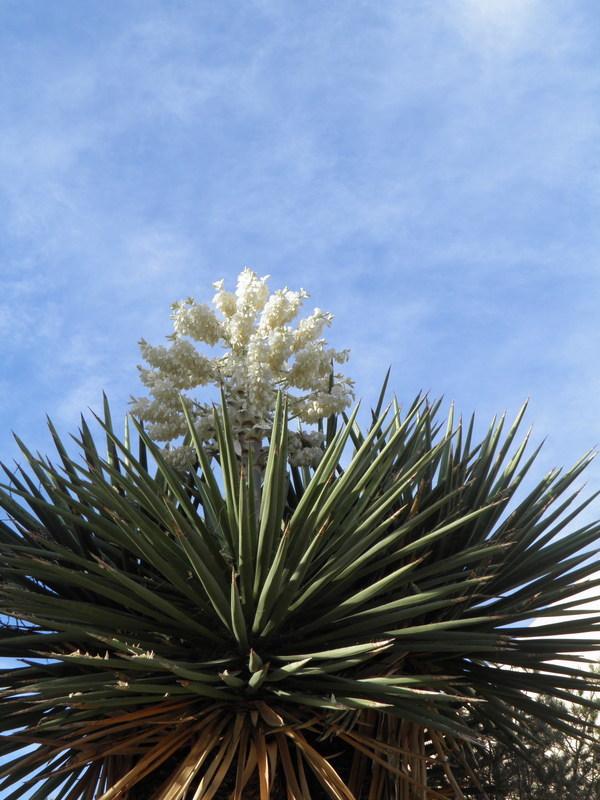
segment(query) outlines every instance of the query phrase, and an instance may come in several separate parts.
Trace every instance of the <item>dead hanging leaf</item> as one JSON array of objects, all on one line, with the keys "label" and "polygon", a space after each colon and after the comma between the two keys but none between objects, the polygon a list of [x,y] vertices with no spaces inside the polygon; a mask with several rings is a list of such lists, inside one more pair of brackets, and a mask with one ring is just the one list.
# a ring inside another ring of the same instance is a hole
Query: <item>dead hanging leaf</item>
[{"label": "dead hanging leaf", "polygon": [[276,712],[266,703],[262,701],[256,701],[256,707],[260,714],[260,715],[265,722],[272,727],[281,727],[285,726],[285,722],[282,716]]}]

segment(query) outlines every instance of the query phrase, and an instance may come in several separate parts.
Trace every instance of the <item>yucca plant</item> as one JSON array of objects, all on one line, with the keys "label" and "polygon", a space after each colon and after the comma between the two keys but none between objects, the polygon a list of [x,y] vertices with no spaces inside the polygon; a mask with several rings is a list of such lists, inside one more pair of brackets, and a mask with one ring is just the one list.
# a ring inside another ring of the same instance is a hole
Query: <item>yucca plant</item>
[{"label": "yucca plant", "polygon": [[[83,458],[70,455],[52,427],[60,464],[33,455],[21,444],[29,468],[10,470],[0,500],[8,519],[0,523],[2,630],[0,655],[21,660],[2,676],[0,793],[5,800],[18,800],[30,786],[34,800],[206,800],[214,798],[377,800],[463,797],[468,790],[486,793],[469,767],[469,749],[489,735],[520,746],[528,734],[526,720],[531,713],[569,734],[576,730],[566,704],[551,712],[543,697],[593,704],[581,691],[595,686],[576,652],[596,649],[600,615],[583,615],[572,609],[582,581],[599,586],[591,556],[600,534],[598,523],[571,530],[573,520],[592,498],[579,503],[574,483],[591,459],[588,455],[564,475],[555,470],[515,499],[535,457],[516,438],[522,412],[508,432],[496,420],[481,441],[474,441],[474,423],[438,422],[439,404],[420,397],[405,414],[395,405],[382,413],[381,399],[365,434],[354,419],[329,421],[322,460],[315,469],[288,466],[286,409],[279,397],[265,467],[256,471],[251,454],[240,459],[225,404],[214,420],[220,463],[211,462],[191,423],[188,438],[198,460],[176,470],[138,423],[135,447],[115,434],[107,408],[103,425],[108,447],[99,448],[84,421],[78,442]],[[547,624],[528,628],[531,618],[549,617]],[[588,631],[589,641],[569,637]]]}]

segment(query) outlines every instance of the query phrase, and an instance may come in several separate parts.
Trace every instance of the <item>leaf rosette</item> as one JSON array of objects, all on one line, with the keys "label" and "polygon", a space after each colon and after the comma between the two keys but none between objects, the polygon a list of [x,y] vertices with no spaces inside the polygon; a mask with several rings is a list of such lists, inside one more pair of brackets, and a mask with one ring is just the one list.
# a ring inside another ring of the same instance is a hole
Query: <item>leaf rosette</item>
[{"label": "leaf rosette", "polygon": [[[595,685],[578,652],[597,649],[598,615],[578,613],[573,607],[583,579],[590,588],[599,584],[589,550],[598,541],[598,523],[571,530],[570,524],[593,498],[578,502],[574,484],[589,461],[589,455],[564,474],[551,472],[519,501],[514,497],[535,459],[516,438],[523,411],[506,434],[501,419],[476,443],[471,425],[438,422],[439,406],[419,397],[405,415],[396,405],[383,412],[381,398],[368,431],[361,434],[354,414],[338,429],[331,419],[316,468],[291,466],[288,459],[288,420],[283,396],[279,394],[270,431],[267,461],[259,474],[236,450],[236,434],[225,404],[212,417],[220,464],[212,463],[184,402],[189,441],[197,457],[177,469],[137,422],[136,445],[115,435],[107,405],[103,425],[108,455],[102,456],[85,421],[78,442],[84,460],[70,456],[53,428],[60,467],[22,448],[29,469],[10,471],[0,502],[10,520],[0,523],[2,628],[0,655],[22,660],[3,675],[0,791],[7,800],[20,798],[25,778],[35,787],[33,798],[124,800],[204,800],[213,796],[246,797],[254,784],[260,797],[390,798],[428,789],[428,797],[461,796],[460,780],[448,761],[466,767],[460,752],[486,733],[518,743],[526,734],[524,715],[550,713],[540,696],[590,703],[580,691]],[[567,734],[575,729],[566,705],[550,721]],[[547,623],[529,628],[532,617],[548,618]]]}]

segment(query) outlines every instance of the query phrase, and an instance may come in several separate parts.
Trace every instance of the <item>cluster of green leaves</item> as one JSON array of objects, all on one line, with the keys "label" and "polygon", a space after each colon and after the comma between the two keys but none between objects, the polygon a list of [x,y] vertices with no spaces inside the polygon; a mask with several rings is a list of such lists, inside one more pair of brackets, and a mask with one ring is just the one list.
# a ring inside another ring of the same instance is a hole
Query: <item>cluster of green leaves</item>
[{"label": "cluster of green leaves", "polygon": [[[362,434],[353,415],[339,430],[331,419],[323,458],[316,470],[289,468],[286,454],[287,420],[280,398],[264,475],[237,457],[227,411],[215,416],[221,465],[210,464],[190,425],[199,460],[183,473],[172,468],[139,425],[137,448],[116,436],[106,407],[107,457],[101,455],[85,422],[78,443],[84,459],[72,458],[52,428],[60,464],[33,455],[21,444],[29,469],[9,470],[0,502],[10,520],[0,523],[0,655],[22,660],[2,676],[0,790],[8,800],[18,800],[25,778],[39,784],[34,800],[44,800],[56,789],[65,800],[136,798],[171,800],[211,798],[234,771],[231,796],[238,799],[256,772],[262,800],[269,798],[275,774],[283,775],[288,796],[302,800],[314,796],[313,779],[332,797],[351,800],[379,784],[377,799],[394,796],[393,781],[424,787],[429,766],[443,763],[443,741],[473,741],[478,723],[514,741],[526,734],[525,716],[534,713],[565,733],[573,733],[574,715],[564,706],[550,712],[540,695],[595,705],[577,690],[594,687],[576,652],[597,649],[600,618],[571,610],[582,580],[598,586],[590,550],[599,541],[600,525],[590,524],[568,533],[570,523],[593,498],[579,502],[574,485],[590,455],[564,474],[551,472],[516,503],[513,498],[535,459],[516,438],[523,411],[508,432],[495,420],[481,442],[474,440],[474,423],[438,422],[439,406],[419,397],[405,415],[396,405],[382,413],[380,402],[369,430]],[[345,776],[319,750],[318,739],[333,733],[357,755]],[[532,617],[549,617],[548,623],[529,628]],[[427,731],[415,753],[414,731]],[[38,746],[26,756],[17,749],[30,742]],[[392,783],[375,778],[383,770]]]}]

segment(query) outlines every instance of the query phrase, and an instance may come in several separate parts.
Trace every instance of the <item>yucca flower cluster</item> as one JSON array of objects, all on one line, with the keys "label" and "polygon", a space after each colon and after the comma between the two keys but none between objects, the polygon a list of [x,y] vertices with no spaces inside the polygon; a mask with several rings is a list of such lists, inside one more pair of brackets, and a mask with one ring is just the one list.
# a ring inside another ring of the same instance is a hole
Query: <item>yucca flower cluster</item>
[{"label": "yucca flower cluster", "polygon": [[[187,434],[188,428],[182,406],[183,401],[199,438],[215,455],[218,451],[213,420],[214,406],[189,393],[199,388],[211,385],[221,389],[234,432],[238,456],[243,457],[252,448],[255,461],[266,455],[262,442],[271,433],[277,390],[286,394],[289,416],[309,426],[349,408],[354,396],[350,379],[334,371],[333,365],[347,362],[349,351],[330,348],[322,335],[325,327],[331,325],[332,315],[316,307],[311,315],[296,320],[308,294],[303,290],[293,291],[287,288],[270,293],[267,284],[268,276],[261,277],[246,267],[238,276],[236,293],[226,291],[223,279],[214,283],[213,308],[190,297],[172,305],[174,332],[168,338],[171,345],[154,347],[144,340],[140,342],[141,353],[149,368],[140,367],[140,377],[152,397],[133,399],[132,414],[149,423],[148,433],[154,441],[166,443],[166,456],[174,466],[184,468],[197,457],[190,444],[172,444]],[[322,456],[322,437],[318,431],[299,431],[290,438],[290,463],[296,466],[316,466]],[[224,354],[212,357],[199,351],[196,344],[224,348]]]}]

